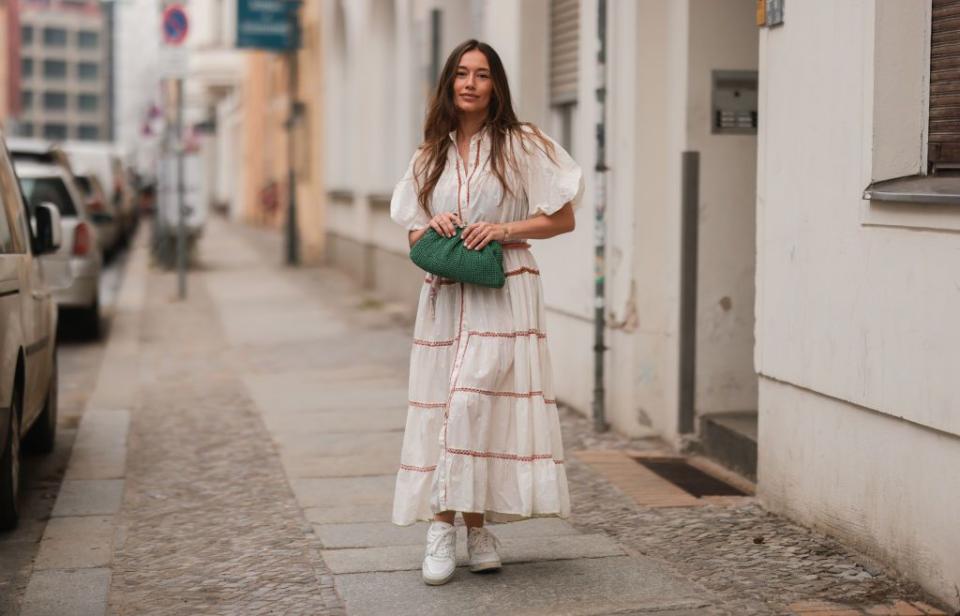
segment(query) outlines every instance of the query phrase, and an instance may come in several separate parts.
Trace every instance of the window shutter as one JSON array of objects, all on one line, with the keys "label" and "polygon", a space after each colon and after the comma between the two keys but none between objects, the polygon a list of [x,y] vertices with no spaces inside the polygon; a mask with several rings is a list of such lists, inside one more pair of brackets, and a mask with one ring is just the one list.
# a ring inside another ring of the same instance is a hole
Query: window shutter
[{"label": "window shutter", "polygon": [[551,104],[556,105],[568,104],[577,101],[580,0],[551,0],[550,9],[550,92]]},{"label": "window shutter", "polygon": [[928,160],[933,167],[960,167],[960,0],[933,0],[930,69],[930,97],[928,137]]}]

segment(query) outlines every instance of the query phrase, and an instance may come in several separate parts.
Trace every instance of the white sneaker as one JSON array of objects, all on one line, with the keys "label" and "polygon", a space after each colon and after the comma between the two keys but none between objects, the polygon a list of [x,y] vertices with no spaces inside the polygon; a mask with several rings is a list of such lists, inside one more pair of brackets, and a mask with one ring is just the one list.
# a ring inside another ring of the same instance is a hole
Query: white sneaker
[{"label": "white sneaker", "polygon": [[470,571],[475,572],[494,570],[501,568],[501,560],[497,551],[501,541],[493,533],[484,527],[471,527],[468,531],[468,550]]},{"label": "white sneaker", "polygon": [[425,583],[431,585],[438,585],[446,583],[452,578],[456,568],[456,526],[440,521],[433,521],[427,531],[426,546],[425,554],[422,566],[422,576]]}]

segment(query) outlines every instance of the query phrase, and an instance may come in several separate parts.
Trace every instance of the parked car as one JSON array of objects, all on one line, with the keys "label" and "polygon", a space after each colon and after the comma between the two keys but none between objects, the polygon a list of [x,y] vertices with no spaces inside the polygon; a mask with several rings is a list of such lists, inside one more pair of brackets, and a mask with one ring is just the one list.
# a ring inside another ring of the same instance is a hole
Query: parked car
[{"label": "parked car", "polygon": [[61,241],[59,209],[48,203],[38,204],[31,218],[6,147],[2,145],[3,136],[0,132],[0,529],[10,529],[16,526],[19,516],[18,501],[20,482],[21,443],[44,453],[53,449],[56,434],[58,389],[56,335],[57,313],[40,255],[57,252]]},{"label": "parked car", "polygon": [[53,294],[58,308],[78,311],[82,330],[91,338],[99,338],[101,320],[99,300],[99,287],[102,264],[102,257],[98,239],[98,231],[85,209],[86,205],[80,192],[60,166],[17,161],[15,167],[24,196],[31,213],[42,203],[51,203],[58,208],[62,222],[63,241],[57,253],[45,258],[51,260],[58,259],[64,261],[72,276],[71,286],[59,289]]},{"label": "parked car", "polygon": [[68,141],[60,144],[70,160],[71,166],[77,175],[94,175],[99,179],[106,199],[106,203],[110,205],[117,218],[119,241],[123,242],[134,229],[136,211],[133,192],[129,186],[121,159],[114,144],[109,142]]},{"label": "parked car", "polygon": [[101,250],[105,257],[109,256],[118,248],[121,241],[121,235],[119,223],[115,210],[111,202],[106,197],[99,178],[94,174],[76,176],[76,183],[83,195],[85,208],[91,220],[96,226]]}]

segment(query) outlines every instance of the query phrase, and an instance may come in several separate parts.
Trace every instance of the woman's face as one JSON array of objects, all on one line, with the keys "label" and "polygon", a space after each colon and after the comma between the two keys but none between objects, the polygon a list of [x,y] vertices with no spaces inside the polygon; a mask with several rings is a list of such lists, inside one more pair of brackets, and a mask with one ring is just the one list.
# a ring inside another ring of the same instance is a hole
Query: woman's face
[{"label": "woman's face", "polygon": [[485,112],[489,104],[493,89],[493,83],[491,78],[489,65],[485,55],[480,50],[474,50],[464,53],[460,60],[453,85],[455,106],[462,112],[467,113]]}]

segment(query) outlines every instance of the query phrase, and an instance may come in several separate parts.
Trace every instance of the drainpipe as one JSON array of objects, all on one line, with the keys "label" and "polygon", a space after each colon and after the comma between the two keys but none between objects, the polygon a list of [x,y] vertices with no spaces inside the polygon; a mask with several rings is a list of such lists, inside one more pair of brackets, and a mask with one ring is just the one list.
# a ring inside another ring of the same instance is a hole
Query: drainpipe
[{"label": "drainpipe", "polygon": [[595,331],[594,344],[594,385],[592,409],[594,428],[595,432],[604,432],[609,428],[605,418],[605,388],[604,384],[605,334],[605,305],[606,199],[607,166],[605,161],[606,103],[606,49],[607,35],[606,30],[607,4],[606,0],[597,0],[598,38],[598,47],[596,67],[597,82],[596,95],[597,108],[596,124],[595,209],[595,258],[594,327]]}]

